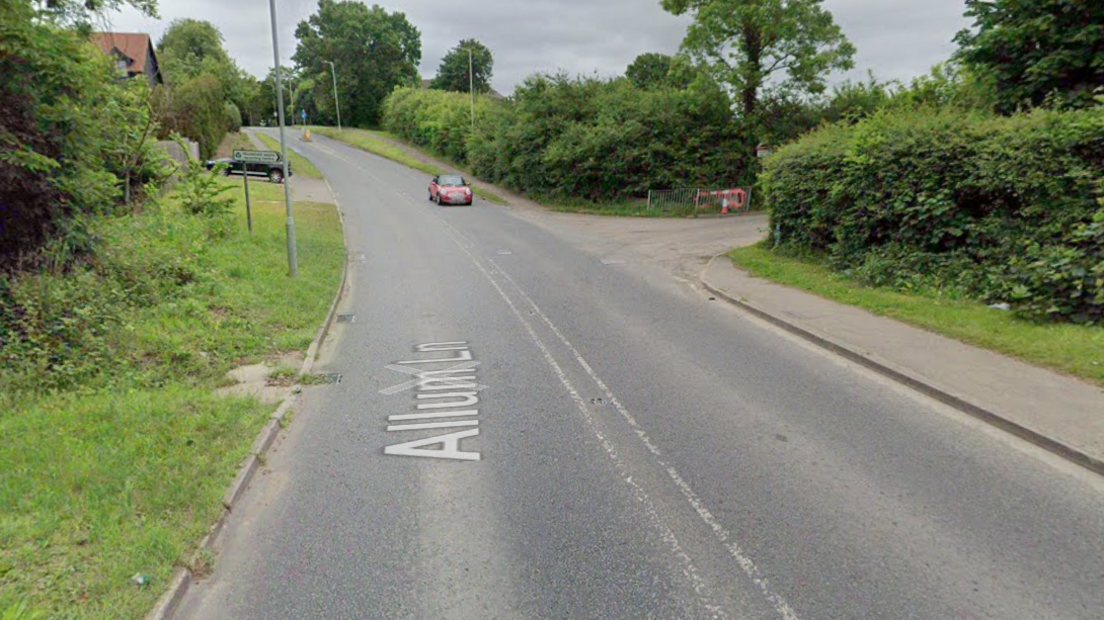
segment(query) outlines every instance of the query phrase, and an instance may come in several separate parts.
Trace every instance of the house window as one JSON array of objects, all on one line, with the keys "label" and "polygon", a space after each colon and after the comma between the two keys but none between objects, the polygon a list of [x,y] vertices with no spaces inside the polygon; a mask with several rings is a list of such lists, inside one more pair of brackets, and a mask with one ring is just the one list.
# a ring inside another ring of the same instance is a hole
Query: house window
[{"label": "house window", "polygon": [[118,58],[116,62],[116,68],[119,73],[123,75],[127,75],[127,67],[128,63],[126,59],[122,58]]}]

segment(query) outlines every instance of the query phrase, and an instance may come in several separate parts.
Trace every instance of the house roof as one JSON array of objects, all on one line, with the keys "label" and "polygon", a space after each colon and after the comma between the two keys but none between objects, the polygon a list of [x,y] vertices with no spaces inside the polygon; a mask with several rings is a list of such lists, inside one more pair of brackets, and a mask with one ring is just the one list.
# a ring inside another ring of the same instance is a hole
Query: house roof
[{"label": "house roof", "polygon": [[129,33],[99,32],[92,35],[93,40],[101,49],[105,53],[111,53],[114,49],[131,61],[127,68],[128,72],[141,73],[145,71],[145,64],[148,55],[146,51],[152,49],[152,44],[149,35],[145,33]]}]

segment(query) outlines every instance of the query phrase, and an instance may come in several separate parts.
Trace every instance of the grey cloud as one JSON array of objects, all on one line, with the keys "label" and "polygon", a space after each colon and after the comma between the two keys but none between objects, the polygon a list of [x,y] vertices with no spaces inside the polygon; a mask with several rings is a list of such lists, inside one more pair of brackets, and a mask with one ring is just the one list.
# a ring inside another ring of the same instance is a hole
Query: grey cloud
[{"label": "grey cloud", "polygon": [[[419,69],[426,78],[434,75],[443,55],[463,38],[476,38],[490,47],[495,55],[494,88],[507,94],[530,73],[563,70],[571,74],[596,74],[606,76],[620,74],[636,55],[648,51],[676,52],[690,20],[663,12],[658,0],[484,0],[476,3],[451,0],[407,0],[401,4],[382,3],[389,10],[401,10],[422,33],[423,60]],[[946,59],[954,51],[953,34],[965,26],[962,0],[824,0],[858,51],[855,70],[832,79],[863,79],[870,69],[881,79],[909,79],[925,72],[935,63]],[[157,40],[173,18],[189,17],[211,21],[223,32],[228,50],[244,69],[263,77],[272,63],[271,34],[267,1],[229,2],[222,0],[160,0],[161,21],[143,18],[128,10],[110,16],[111,27],[117,30],[149,32]],[[310,15],[318,4],[313,0],[277,0],[282,62],[288,62],[295,49],[294,29],[297,23]]]}]

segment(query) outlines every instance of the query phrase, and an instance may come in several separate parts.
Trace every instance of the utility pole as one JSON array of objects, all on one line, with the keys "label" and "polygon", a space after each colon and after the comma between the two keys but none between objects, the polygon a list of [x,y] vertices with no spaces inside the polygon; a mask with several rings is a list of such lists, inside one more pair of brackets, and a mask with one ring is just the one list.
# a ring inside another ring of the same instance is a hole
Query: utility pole
[{"label": "utility pole", "polygon": [[285,137],[285,120],[280,61],[275,0],[269,0],[275,69],[279,131],[281,147],[281,156],[283,164],[283,182],[285,190],[287,245],[287,249],[289,268],[289,276],[293,278],[298,276],[295,231],[289,185],[289,175],[287,151]]},{"label": "utility pole", "polygon": [[474,81],[473,70],[472,47],[469,43],[468,49],[469,61],[469,89],[471,101],[471,126],[473,135],[475,130],[474,123],[475,119],[474,106]]},{"label": "utility pole", "polygon": [[341,131],[341,121],[339,104],[337,87],[335,66],[332,61],[322,61],[330,64],[333,80],[333,85],[336,113],[339,132]]}]

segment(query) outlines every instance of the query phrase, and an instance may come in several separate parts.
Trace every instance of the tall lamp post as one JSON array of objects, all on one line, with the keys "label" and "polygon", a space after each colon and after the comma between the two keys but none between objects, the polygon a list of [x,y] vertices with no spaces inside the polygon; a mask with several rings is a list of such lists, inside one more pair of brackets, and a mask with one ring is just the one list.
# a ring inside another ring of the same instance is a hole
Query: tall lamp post
[{"label": "tall lamp post", "polygon": [[331,70],[333,81],[333,87],[338,127],[340,133],[341,130],[341,121],[337,87],[335,66],[333,62],[328,60],[323,62],[327,63],[331,66]]},{"label": "tall lamp post", "polygon": [[278,39],[275,0],[269,0],[275,68],[275,79],[276,83],[279,132],[281,147],[281,156],[283,164],[283,182],[285,190],[287,249],[289,268],[289,276],[294,278],[298,275],[294,220],[293,220],[291,199],[290,195],[288,161],[285,137],[285,120]]},{"label": "tall lamp post", "polygon": [[473,135],[474,133],[474,122],[475,118],[474,109],[474,81],[473,70],[472,47],[469,43],[468,49],[469,61],[469,89],[471,104],[471,124]]}]

